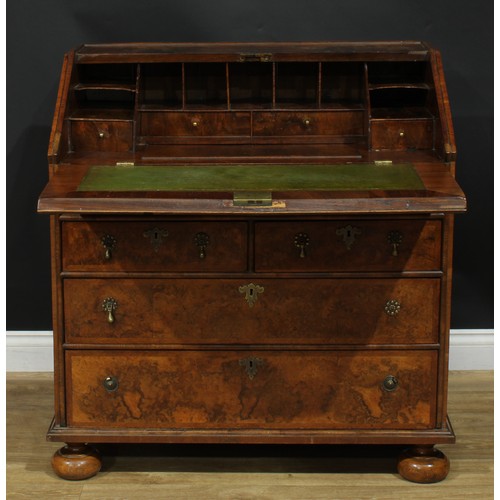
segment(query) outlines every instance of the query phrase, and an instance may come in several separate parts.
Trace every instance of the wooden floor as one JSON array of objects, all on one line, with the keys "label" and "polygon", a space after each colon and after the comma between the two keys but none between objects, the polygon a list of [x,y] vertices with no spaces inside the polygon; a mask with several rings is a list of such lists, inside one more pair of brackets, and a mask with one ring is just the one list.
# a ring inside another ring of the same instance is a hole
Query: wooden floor
[{"label": "wooden floor", "polygon": [[71,482],[57,478],[50,468],[50,456],[61,444],[45,442],[45,433],[52,417],[51,374],[7,374],[7,499],[146,499],[192,500],[228,499],[233,500],[382,499],[418,499],[461,500],[469,498],[485,500],[493,498],[493,372],[451,372],[450,377],[449,414],[457,436],[457,444],[439,446],[451,460],[451,471],[446,481],[431,485],[412,484],[400,478],[395,471],[395,449],[390,447],[334,447],[226,446],[108,445],[99,447],[103,453],[103,469],[97,476],[85,481]]}]

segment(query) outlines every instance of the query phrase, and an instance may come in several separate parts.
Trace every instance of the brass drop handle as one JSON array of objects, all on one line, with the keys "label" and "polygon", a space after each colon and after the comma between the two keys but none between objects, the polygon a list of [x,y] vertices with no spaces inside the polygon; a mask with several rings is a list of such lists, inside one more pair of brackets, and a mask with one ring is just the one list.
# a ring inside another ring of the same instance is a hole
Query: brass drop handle
[{"label": "brass drop handle", "polygon": [[199,251],[199,258],[203,260],[206,256],[206,249],[207,247],[210,243],[210,238],[208,234],[203,232],[198,232],[194,237],[194,242],[197,247],[198,247]]},{"label": "brass drop handle", "polygon": [[109,376],[104,379],[103,384],[104,388],[109,392],[113,392],[117,390],[119,385],[117,378],[113,376]]},{"label": "brass drop handle", "polygon": [[295,235],[294,240],[294,245],[300,250],[299,257],[301,258],[305,258],[306,254],[305,250],[308,245],[309,247],[310,239],[307,233],[299,233]]},{"label": "brass drop handle", "polygon": [[197,118],[192,120],[192,126],[196,128],[197,127],[199,126],[200,122],[201,121]]},{"label": "brass drop handle", "polygon": [[112,257],[112,251],[116,245],[116,240],[113,236],[109,234],[106,234],[101,237],[101,243],[103,246],[105,250],[105,252],[104,256],[105,260],[110,260]]},{"label": "brass drop handle", "polygon": [[392,246],[392,256],[398,256],[398,249],[403,240],[402,232],[395,230],[394,231],[390,231],[388,234],[388,240],[389,244]]},{"label": "brass drop handle", "polygon": [[100,139],[104,138],[105,135],[103,131],[99,131],[98,134],[99,138],[102,138]]},{"label": "brass drop handle", "polygon": [[108,297],[103,300],[102,306],[103,310],[107,313],[107,321],[111,324],[115,322],[115,318],[114,313],[118,305],[117,301],[112,297]]},{"label": "brass drop handle", "polygon": [[405,136],[405,132],[402,130],[399,132],[399,136],[402,138]]},{"label": "brass drop handle", "polygon": [[382,385],[385,391],[390,392],[395,391],[398,387],[399,383],[396,377],[389,375],[384,380]]}]

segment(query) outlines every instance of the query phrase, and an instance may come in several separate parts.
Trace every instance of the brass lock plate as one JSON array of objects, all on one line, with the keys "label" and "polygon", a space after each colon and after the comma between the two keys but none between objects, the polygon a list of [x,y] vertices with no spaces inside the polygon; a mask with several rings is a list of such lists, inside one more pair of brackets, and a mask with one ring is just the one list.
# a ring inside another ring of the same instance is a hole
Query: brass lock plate
[{"label": "brass lock plate", "polygon": [[272,206],[272,192],[248,192],[244,191],[242,192],[234,192],[233,196],[233,200],[234,206]]}]

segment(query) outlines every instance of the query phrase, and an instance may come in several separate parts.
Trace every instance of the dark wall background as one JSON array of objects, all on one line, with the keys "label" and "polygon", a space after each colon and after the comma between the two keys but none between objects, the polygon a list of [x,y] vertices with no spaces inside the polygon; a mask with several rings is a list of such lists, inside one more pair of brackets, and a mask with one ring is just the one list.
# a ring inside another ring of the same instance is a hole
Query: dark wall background
[{"label": "dark wall background", "polygon": [[43,0],[9,0],[7,6],[7,309],[7,330],[51,330],[49,231],[48,216],[36,215],[36,201],[47,180],[46,155],[63,54],[80,43],[160,41],[306,41],[329,40],[425,40],[441,50],[454,120],[458,155],[458,178],[469,199],[469,213],[457,217],[456,228],[452,328],[493,328],[493,1],[421,0],[353,0],[342,2],[331,0],[252,0],[245,2],[230,0],[126,0]]}]

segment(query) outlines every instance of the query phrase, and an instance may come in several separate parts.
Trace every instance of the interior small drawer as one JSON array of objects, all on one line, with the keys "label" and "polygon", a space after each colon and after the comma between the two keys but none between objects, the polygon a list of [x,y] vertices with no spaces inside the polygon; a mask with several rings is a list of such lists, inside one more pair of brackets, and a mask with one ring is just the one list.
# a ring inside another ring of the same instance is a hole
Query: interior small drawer
[{"label": "interior small drawer", "polygon": [[178,278],[174,279],[102,278],[66,278],[63,283],[65,340],[69,343],[82,344],[133,344],[176,345],[199,344],[210,345],[223,344],[308,345],[313,344],[332,345],[435,344],[439,343],[440,291],[440,278],[396,279],[263,279],[253,276],[245,278]]},{"label": "interior small drawer", "polygon": [[71,126],[71,146],[74,151],[113,151],[118,152],[131,151],[133,148],[133,123],[125,121],[84,120],[74,120],[70,122]]},{"label": "interior small drawer", "polygon": [[255,226],[255,267],[258,272],[283,271],[303,272],[346,271],[384,271],[439,270],[441,266],[441,220],[413,220],[395,219],[393,220],[355,220],[258,222]]},{"label": "interior small drawer", "polygon": [[348,111],[323,112],[313,111],[287,111],[255,112],[253,116],[253,135],[260,136],[331,135],[335,136],[346,135],[362,135],[364,132],[364,115],[362,111]]},{"label": "interior small drawer", "polygon": [[418,149],[432,149],[434,146],[434,121],[430,119],[406,120],[394,120],[387,119],[371,121],[371,145],[372,149],[386,149],[395,150]]},{"label": "interior small drawer", "polygon": [[437,359],[437,351],[271,351],[258,350],[170,351],[76,351],[66,351],[68,425],[81,427],[122,428],[214,429],[227,427],[273,429],[425,429],[435,427]]},{"label": "interior small drawer", "polygon": [[67,221],[62,223],[62,267],[64,271],[143,271],[186,272],[245,271],[247,267],[247,225],[243,222],[175,222],[163,220],[139,221],[112,221]]},{"label": "interior small drawer", "polygon": [[249,136],[251,131],[251,124],[250,113],[246,112],[143,112],[141,115],[141,135],[146,136],[187,136],[191,137],[208,136]]}]

